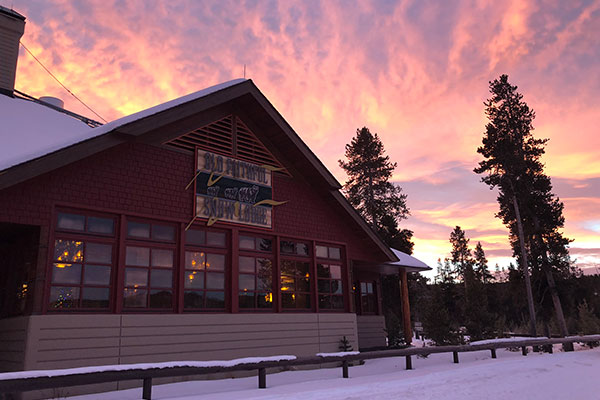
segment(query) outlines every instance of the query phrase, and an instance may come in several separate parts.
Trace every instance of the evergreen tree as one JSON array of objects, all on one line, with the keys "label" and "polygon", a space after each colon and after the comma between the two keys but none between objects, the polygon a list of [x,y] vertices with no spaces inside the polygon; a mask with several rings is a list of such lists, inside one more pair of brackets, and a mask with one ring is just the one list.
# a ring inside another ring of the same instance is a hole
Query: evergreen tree
[{"label": "evergreen tree", "polygon": [[517,87],[509,84],[507,75],[503,75],[489,84],[492,96],[485,104],[489,120],[483,140],[483,145],[476,150],[486,158],[478,164],[475,173],[488,173],[481,180],[492,187],[498,187],[500,193],[498,197],[500,208],[498,215],[509,228],[514,253],[520,259],[527,289],[530,317],[530,329],[532,334],[536,334],[535,316],[529,271],[530,266],[542,273],[545,277],[562,335],[567,336],[568,331],[553,273],[557,272],[568,273],[572,271],[567,247],[569,242],[559,230],[564,225],[563,206],[559,199],[554,197],[550,178],[543,173],[544,166],[540,159],[543,154],[547,139],[537,139],[532,136],[534,113],[523,100],[523,96],[517,92]]},{"label": "evergreen tree", "polygon": [[516,233],[516,241],[512,240],[513,249],[520,261],[525,281],[528,304],[530,334],[537,337],[535,311],[531,283],[528,258],[528,252],[525,243],[526,239],[521,216],[521,206],[517,197],[526,189],[520,187],[524,176],[530,166],[527,160],[541,156],[540,148],[546,141],[533,138],[531,131],[533,127],[532,122],[536,115],[522,99],[522,95],[516,91],[517,87],[509,84],[507,75],[501,75],[499,79],[490,82],[490,90],[492,97],[485,102],[486,112],[489,122],[486,126],[486,131],[482,140],[483,145],[476,150],[485,158],[474,171],[479,174],[488,173],[481,180],[492,188],[499,187],[498,201],[501,209],[499,215],[509,227],[512,233]]},{"label": "evergreen tree", "polygon": [[379,230],[379,234],[381,238],[388,246],[401,251],[407,254],[412,254],[414,245],[412,241],[413,231],[405,229],[399,230],[396,219],[391,215],[384,215],[381,220]]},{"label": "evergreen tree", "polygon": [[[406,205],[406,197],[401,188],[390,182],[396,163],[392,163],[385,153],[383,144],[377,134],[372,134],[368,128],[364,127],[356,130],[356,135],[345,147],[345,154],[347,161],[339,160],[339,164],[346,172],[348,179],[343,188],[344,193],[351,204],[386,244],[411,255],[414,244],[412,242],[413,231],[398,228],[398,221],[408,218],[409,211]],[[391,332],[395,330],[395,321],[400,319],[402,312],[400,301],[400,275],[383,276],[382,283],[382,299],[387,329]]]},{"label": "evergreen tree", "polygon": [[[474,271],[476,279],[485,284],[490,282],[494,280],[494,276],[490,272],[487,265],[488,261],[485,256],[485,253],[482,247],[480,242],[478,242],[475,249],[473,253],[475,266]],[[496,269],[498,270],[498,265]]]},{"label": "evergreen tree", "polygon": [[473,261],[471,250],[468,248],[469,240],[466,236],[465,231],[460,228],[460,226],[456,226],[450,235],[450,242],[452,246],[451,255],[451,259],[454,266],[454,272],[458,278],[463,279],[466,291],[474,277],[473,269],[474,259]]},{"label": "evergreen tree", "polygon": [[[367,127],[361,129],[357,129],[356,137],[352,138],[351,143],[345,146],[345,154],[347,161],[339,160],[339,164],[345,171],[349,178],[343,189],[349,201],[371,226],[375,232],[380,233],[383,226],[384,217],[390,216],[395,222],[407,218],[409,211],[406,205],[406,195],[402,193],[402,189],[389,181],[396,166],[385,153],[383,144],[376,133],[372,134]],[[387,219],[387,223],[389,229],[390,223]]]}]

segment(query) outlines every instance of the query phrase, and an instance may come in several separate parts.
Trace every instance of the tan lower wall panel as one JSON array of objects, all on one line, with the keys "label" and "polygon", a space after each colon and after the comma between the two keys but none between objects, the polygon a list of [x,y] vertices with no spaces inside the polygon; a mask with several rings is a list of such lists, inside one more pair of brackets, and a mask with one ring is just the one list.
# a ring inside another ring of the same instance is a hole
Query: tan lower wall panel
[{"label": "tan lower wall panel", "polygon": [[122,327],[142,327],[163,326],[184,327],[192,325],[201,326],[221,325],[270,324],[291,324],[308,323],[313,324],[318,322],[317,314],[309,313],[251,313],[217,314],[177,314],[161,315],[161,318],[156,318],[156,315],[140,314],[126,314],[122,315]]},{"label": "tan lower wall panel", "polygon": [[26,352],[26,343],[28,320],[26,317],[14,317],[16,318],[0,319],[0,372],[18,371],[24,369]]},{"label": "tan lower wall panel", "polygon": [[367,316],[357,316],[357,328],[359,348],[364,348],[381,347],[386,345],[385,320],[384,316],[374,315]]},{"label": "tan lower wall panel", "polygon": [[251,332],[227,333],[220,332],[218,333],[203,333],[179,335],[173,334],[166,335],[140,336],[126,336],[121,339],[121,346],[150,345],[173,344],[206,343],[213,343],[233,341],[264,340],[286,338],[295,338],[318,337],[319,331],[315,327],[314,329],[275,331]]},{"label": "tan lower wall panel", "polygon": [[307,345],[285,346],[268,346],[257,348],[235,349],[230,349],[209,351],[161,354],[154,354],[127,356],[121,356],[121,364],[141,363],[175,361],[198,361],[221,360],[229,360],[238,358],[253,357],[262,357],[280,355],[313,356],[320,352],[318,344],[309,344]]},{"label": "tan lower wall panel", "polygon": [[151,353],[154,354],[169,354],[174,353],[197,352],[216,350],[236,349],[241,350],[255,348],[262,348],[270,346],[289,346],[291,350],[294,345],[317,344],[318,336],[311,336],[302,338],[292,338],[249,340],[237,340],[216,342],[160,345],[156,345],[148,346],[144,345],[136,346],[125,346],[121,348],[121,356],[140,355]]},{"label": "tan lower wall panel", "polygon": [[79,349],[46,350],[37,352],[37,361],[60,361],[84,359],[89,359],[115,357],[119,356],[119,347],[109,347],[107,348]]},{"label": "tan lower wall panel", "polygon": [[204,333],[202,334],[229,332],[257,332],[274,331],[305,330],[312,330],[317,328],[317,323],[282,323],[280,324],[273,322],[269,324],[245,324],[241,323],[235,324],[209,325],[170,326],[165,321],[163,326],[127,327],[122,328],[122,336],[135,336],[172,335],[193,334]]},{"label": "tan lower wall panel", "polygon": [[94,327],[96,328],[62,328],[40,329],[38,330],[40,338],[47,339],[67,339],[88,338],[92,339],[108,337],[118,337],[120,333],[120,328]]},{"label": "tan lower wall panel", "polygon": [[119,364],[119,357],[110,357],[102,358],[96,357],[94,358],[90,357],[86,359],[55,360],[49,361],[37,361],[32,367],[27,369],[43,369],[41,370],[49,369],[53,369],[74,368],[91,366],[110,365],[115,365]]},{"label": "tan lower wall panel", "polygon": [[330,323],[354,323],[356,320],[356,315],[352,313],[338,313],[334,314],[323,313],[319,314],[319,324]]},{"label": "tan lower wall panel", "polygon": [[55,350],[87,349],[114,347],[119,347],[119,337],[111,337],[109,338],[93,338],[49,339],[43,339],[39,341],[38,351]]}]

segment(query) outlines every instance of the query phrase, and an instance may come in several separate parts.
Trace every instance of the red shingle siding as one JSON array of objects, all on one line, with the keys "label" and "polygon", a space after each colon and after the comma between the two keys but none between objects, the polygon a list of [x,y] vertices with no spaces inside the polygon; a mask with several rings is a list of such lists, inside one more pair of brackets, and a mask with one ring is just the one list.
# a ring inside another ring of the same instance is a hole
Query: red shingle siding
[{"label": "red shingle siding", "polygon": [[[184,189],[194,174],[194,156],[153,146],[136,143],[127,143],[113,148],[7,189],[0,191],[0,221],[36,225],[49,225],[53,205],[57,203],[68,203],[85,208],[104,209],[122,213],[146,214],[158,218],[176,219],[186,223],[193,216],[193,189]],[[326,194],[320,194],[306,184],[279,174],[274,180],[274,192],[276,200],[289,200],[286,204],[275,208],[274,233],[288,236],[346,243],[350,258],[368,260],[373,258],[372,243],[362,241],[353,232],[357,232],[358,228],[351,218],[343,213],[335,203],[326,200]],[[377,251],[375,257],[382,257]]]}]

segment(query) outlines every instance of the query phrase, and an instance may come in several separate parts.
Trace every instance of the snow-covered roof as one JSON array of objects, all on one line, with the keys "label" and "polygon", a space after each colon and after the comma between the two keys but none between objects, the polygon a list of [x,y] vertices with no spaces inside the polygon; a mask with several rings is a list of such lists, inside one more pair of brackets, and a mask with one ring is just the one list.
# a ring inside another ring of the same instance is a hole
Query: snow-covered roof
[{"label": "snow-covered roof", "polygon": [[400,267],[405,267],[410,272],[431,270],[432,268],[427,265],[423,262],[416,258],[410,255],[396,249],[391,248],[392,251],[400,261],[393,262],[389,262],[385,263],[386,265]]},{"label": "snow-covered roof", "polygon": [[92,129],[81,121],[45,106],[29,100],[0,95],[0,171],[29,160],[30,160],[88,138]]},{"label": "snow-covered roof", "polygon": [[96,128],[92,128],[80,121],[65,114],[29,100],[0,95],[0,150],[0,171],[48,154],[72,145],[110,132],[122,126],[180,105],[203,97],[215,92],[245,81],[245,79],[236,79],[213,86],[116,120]]}]

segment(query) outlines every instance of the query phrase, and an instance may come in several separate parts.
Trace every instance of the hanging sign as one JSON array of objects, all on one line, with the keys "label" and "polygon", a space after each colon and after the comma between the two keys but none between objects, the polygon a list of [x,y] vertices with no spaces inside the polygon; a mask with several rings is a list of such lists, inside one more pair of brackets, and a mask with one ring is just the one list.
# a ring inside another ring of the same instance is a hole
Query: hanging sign
[{"label": "hanging sign", "polygon": [[265,165],[259,165],[202,150],[196,148],[196,170],[195,181],[196,185],[195,202],[195,218],[208,218],[207,225],[211,225],[218,221],[223,221],[268,228],[272,228],[272,207],[286,202],[277,202],[272,199],[272,172],[275,168]]}]

